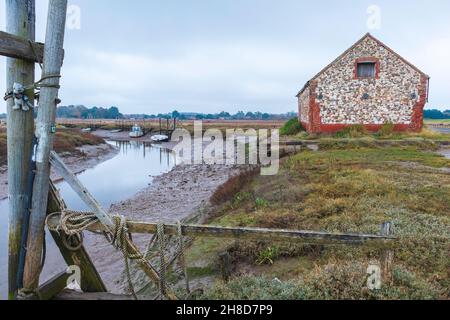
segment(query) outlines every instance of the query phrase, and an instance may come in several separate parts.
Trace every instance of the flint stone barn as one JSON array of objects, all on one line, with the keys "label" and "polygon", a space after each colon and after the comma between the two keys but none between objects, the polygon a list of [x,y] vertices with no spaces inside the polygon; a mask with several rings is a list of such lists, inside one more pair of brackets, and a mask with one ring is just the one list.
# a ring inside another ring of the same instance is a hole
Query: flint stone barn
[{"label": "flint stone barn", "polygon": [[423,110],[428,98],[428,89],[430,77],[414,66],[369,33],[309,81],[297,95],[299,106],[299,119],[309,133],[324,133],[337,132],[350,125],[361,124],[371,131],[378,131],[385,123],[395,124],[395,131],[420,131],[423,126]]}]

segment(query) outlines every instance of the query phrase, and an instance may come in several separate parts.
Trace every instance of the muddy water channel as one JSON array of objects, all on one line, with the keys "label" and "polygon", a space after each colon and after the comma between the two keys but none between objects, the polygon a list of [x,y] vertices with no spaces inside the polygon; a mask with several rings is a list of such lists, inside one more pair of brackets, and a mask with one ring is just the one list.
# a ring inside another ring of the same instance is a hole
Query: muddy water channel
[{"label": "muddy water channel", "polygon": [[[108,209],[112,204],[128,199],[142,189],[151,184],[154,178],[172,170],[176,163],[175,155],[170,150],[164,149],[145,143],[133,141],[129,142],[108,142],[120,150],[117,156],[78,175],[83,184],[88,188],[104,208]],[[2,200],[0,204],[0,299],[7,299],[7,246],[8,224],[8,200]],[[60,256],[59,252],[49,235],[47,235],[47,246],[46,265],[41,278],[43,282],[60,272],[65,270],[65,263]],[[68,207],[75,210],[86,210],[87,208],[65,182],[59,182],[57,186]]]}]

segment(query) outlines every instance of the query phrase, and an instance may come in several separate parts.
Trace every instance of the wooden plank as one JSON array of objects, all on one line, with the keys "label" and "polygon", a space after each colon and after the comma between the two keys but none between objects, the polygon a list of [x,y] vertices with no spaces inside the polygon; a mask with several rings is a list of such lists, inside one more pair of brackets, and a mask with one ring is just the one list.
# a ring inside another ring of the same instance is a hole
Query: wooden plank
[{"label": "wooden plank", "polygon": [[114,223],[107,213],[103,210],[98,202],[83,185],[79,179],[72,173],[57,154],[54,150],[50,155],[50,162],[54,170],[58,172],[61,176],[71,187],[89,207],[90,209],[94,211],[96,215],[99,219],[102,224],[106,226],[111,230],[114,228]]},{"label": "wooden plank", "polygon": [[45,283],[40,286],[38,290],[38,296],[39,300],[50,300],[52,299],[63,291],[67,286],[67,281],[70,275],[66,272],[62,272],[49,280]]},{"label": "wooden plank", "polygon": [[0,31],[0,56],[4,56],[17,59],[25,60],[29,62],[43,63],[44,48],[44,44],[40,43],[32,42],[30,43],[27,38],[16,36],[12,34]]},{"label": "wooden plank", "polygon": [[[81,283],[80,285],[83,292],[107,292],[107,289],[84,246],[81,246],[77,251],[72,251],[66,248],[60,234],[56,232],[50,232],[63,257],[67,265],[70,266],[75,265],[79,267],[81,272]],[[61,198],[60,198],[55,186],[51,182],[50,187],[48,206],[47,212],[49,215],[56,212],[64,211],[65,205]]]},{"label": "wooden plank", "polygon": [[[29,192],[29,183],[33,136],[34,130],[33,111],[13,110],[14,100],[10,98],[7,102],[7,137],[8,163],[9,223],[8,273],[8,299],[14,299],[18,290],[22,285],[19,281],[20,275],[20,256],[24,223],[28,224],[27,217],[27,211],[31,196]],[[34,40],[35,34],[35,1],[21,0],[6,0],[6,28],[9,33],[21,38]],[[11,91],[15,82],[24,85],[35,83],[35,66],[33,62],[7,58],[7,91]],[[26,92],[30,102],[34,104],[34,92]]]},{"label": "wooden plank", "polygon": [[[182,229],[183,236],[196,237],[230,238],[232,239],[258,241],[282,241],[315,244],[322,244],[335,245],[339,244],[354,245],[387,244],[397,239],[389,236],[358,234],[342,234],[321,232],[284,230],[256,228],[235,228],[212,226],[190,225],[184,225]],[[138,234],[157,234],[157,224],[129,221],[128,226],[130,232]],[[171,224],[165,224],[165,235],[178,236],[178,226]],[[104,231],[106,230],[99,222],[88,230],[93,232]],[[56,216],[49,221],[50,226],[55,227],[59,225],[60,218]]]},{"label": "wooden plank", "polygon": [[48,77],[42,81],[41,87],[38,113],[36,123],[36,137],[38,141],[35,157],[36,166],[36,170],[33,188],[32,203],[32,212],[30,218],[27,245],[27,253],[24,272],[23,284],[25,291],[33,291],[39,287],[40,264],[42,257],[42,251],[44,239],[44,232],[47,208],[49,188],[50,166],[49,162],[50,152],[53,148],[54,132],[51,128],[55,127],[57,102],[59,90],[60,76],[63,57],[62,53],[64,42],[67,8],[67,0],[49,0],[47,25],[44,55],[44,63],[42,73]]},{"label": "wooden plank", "polygon": [[[90,208],[98,218],[100,220],[100,224],[105,232],[112,233],[115,225],[111,218],[91,194],[82,184],[76,176],[71,172],[60,158],[55,152],[51,152],[50,159],[50,163],[58,174],[61,175],[64,179],[78,195]],[[146,260],[141,259],[136,261],[137,263],[150,279],[151,279],[158,284],[160,283],[160,278],[157,270]],[[137,246],[129,239],[127,239],[128,251],[132,256],[142,255]],[[176,295],[171,290],[167,289],[166,296],[172,300],[177,300]]]},{"label": "wooden plank", "polygon": [[58,300],[77,301],[79,300],[84,301],[121,301],[134,300],[134,298],[130,296],[126,295],[116,295],[108,293],[82,293],[75,291],[69,290],[65,290],[55,297],[54,300]]}]

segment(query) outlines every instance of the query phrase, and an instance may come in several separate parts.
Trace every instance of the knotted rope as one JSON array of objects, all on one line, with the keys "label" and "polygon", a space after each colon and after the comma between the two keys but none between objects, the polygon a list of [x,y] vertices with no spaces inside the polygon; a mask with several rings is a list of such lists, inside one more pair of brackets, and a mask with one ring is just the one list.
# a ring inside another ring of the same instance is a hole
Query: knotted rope
[{"label": "knotted rope", "polygon": [[[42,88],[51,88],[60,89],[60,85],[56,84],[54,84],[42,83],[46,80],[57,78],[61,78],[61,74],[51,74],[47,75],[43,75],[41,79],[38,81],[30,85],[24,86],[23,87],[23,92],[25,92],[29,90],[39,90]],[[6,92],[4,98],[5,101],[15,97],[15,94],[13,90],[9,90],[11,91]]]},{"label": "knotted rope", "polygon": [[[145,256],[139,252],[132,254],[129,251],[129,242],[132,241],[129,231],[126,218],[120,215],[116,215],[111,217],[114,223],[114,227],[112,231],[102,233],[110,244],[117,250],[122,252],[124,259],[125,269],[129,290],[135,299],[138,299],[137,294],[132,281],[129,260],[146,262],[150,255],[151,244],[156,240],[159,247],[160,266],[159,275],[159,282],[160,296],[166,296],[167,288],[166,280],[167,264],[165,255],[166,243],[164,224],[161,223],[157,225],[157,232],[150,242]],[[69,250],[76,251],[82,247],[83,239],[82,233],[100,222],[97,216],[93,213],[65,210],[66,211],[54,213],[48,216],[46,220],[46,224],[51,231],[63,234],[68,239],[63,239],[63,243]],[[190,291],[187,270],[185,263],[184,250],[184,244],[182,232],[182,225],[178,221],[178,237],[179,235],[178,247],[180,260],[186,281],[186,288],[188,292]],[[58,226],[52,227],[49,222],[54,216],[60,216],[60,222]],[[69,243],[75,238],[75,243]]]},{"label": "knotted rope", "polygon": [[[55,213],[48,216],[46,224],[52,232],[63,232],[66,236],[71,237],[77,236],[80,242],[78,249],[82,246],[82,238],[81,234],[88,229],[99,222],[99,221],[95,214],[75,211],[65,211],[61,213]],[[127,224],[126,217],[117,215],[112,217],[114,224],[114,230],[110,233],[103,233],[108,241],[116,250],[120,250],[123,254],[129,290],[135,299],[138,299],[132,280],[130,269],[129,260],[138,260],[145,261],[145,257],[141,253],[131,254],[129,251],[129,247],[128,243],[131,239]],[[61,215],[60,223],[58,227],[52,229],[48,222],[51,218],[58,215]],[[74,250],[74,247],[68,247],[69,250]]]}]

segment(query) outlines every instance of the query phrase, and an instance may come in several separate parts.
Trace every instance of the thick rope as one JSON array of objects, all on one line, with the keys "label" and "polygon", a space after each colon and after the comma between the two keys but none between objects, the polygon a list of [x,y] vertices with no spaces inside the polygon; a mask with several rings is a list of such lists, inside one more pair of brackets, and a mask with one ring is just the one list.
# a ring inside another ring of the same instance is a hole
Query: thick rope
[{"label": "thick rope", "polygon": [[43,70],[43,65],[41,60],[40,62],[40,60],[35,47],[35,43],[31,40],[29,39],[28,41],[30,45],[32,51],[35,57],[35,58],[38,63],[41,70]]},{"label": "thick rope", "polygon": [[[167,296],[166,270],[167,266],[165,254],[166,241],[163,223],[158,224],[156,233],[149,244],[145,255],[140,253],[132,254],[129,251],[129,243],[131,236],[128,229],[126,217],[117,215],[112,217],[114,224],[114,229],[112,233],[106,232],[102,232],[110,244],[112,244],[116,250],[120,250],[124,256],[125,271],[127,278],[129,290],[135,299],[138,299],[132,280],[130,268],[129,260],[138,260],[147,263],[147,258],[151,252],[152,245],[156,240],[159,247],[160,265],[159,276],[160,296]],[[80,244],[75,247],[67,241],[63,241],[70,251],[81,248],[83,239],[82,233],[100,222],[94,213],[89,213],[67,210],[60,213],[55,213],[48,216],[46,223],[51,231],[60,233],[61,231],[69,240],[73,238],[78,238]],[[60,216],[60,223],[56,228],[51,228],[48,221],[55,216]],[[182,242],[179,249],[183,257],[183,268],[187,280],[187,270],[184,261],[184,245]],[[181,223],[180,226],[180,234],[182,237],[181,230]],[[187,288],[189,291],[189,285],[187,282]]]},{"label": "thick rope", "polygon": [[[112,218],[115,225],[112,235],[105,233],[105,236],[109,242],[113,245],[116,250],[120,250],[123,254],[126,274],[130,293],[131,293],[136,300],[138,299],[132,280],[130,269],[129,260],[139,260],[146,261],[143,255],[139,253],[133,255],[129,251],[128,241],[130,240],[126,218],[123,216],[113,216]],[[56,228],[50,231],[58,232],[62,231],[66,236],[71,237],[78,236],[81,243],[82,239],[81,234],[99,221],[95,214],[73,211],[63,211],[65,212],[52,214],[47,217],[47,227],[49,219],[56,215],[61,215],[60,225]],[[82,244],[79,245],[80,249]]]},{"label": "thick rope", "polygon": [[[40,90],[40,89],[45,87],[47,88],[51,88],[60,89],[60,85],[56,84],[51,84],[41,83],[46,80],[56,78],[61,78],[61,74],[50,74],[48,75],[43,75],[41,79],[33,84],[25,86],[23,86],[23,90],[24,92],[30,90]],[[13,90],[10,90],[5,94],[4,99],[6,101],[12,98],[14,98],[15,95]]]}]

